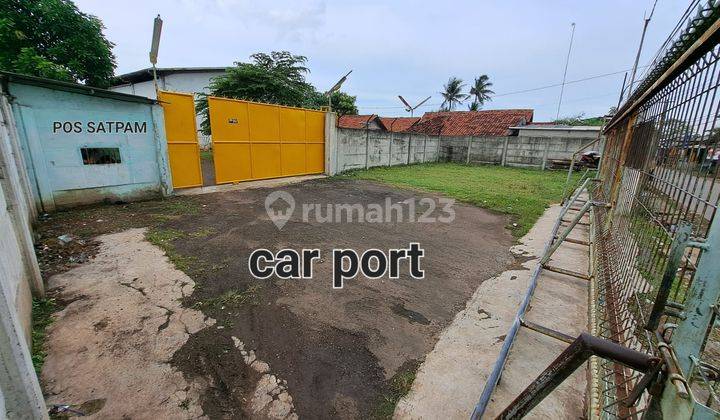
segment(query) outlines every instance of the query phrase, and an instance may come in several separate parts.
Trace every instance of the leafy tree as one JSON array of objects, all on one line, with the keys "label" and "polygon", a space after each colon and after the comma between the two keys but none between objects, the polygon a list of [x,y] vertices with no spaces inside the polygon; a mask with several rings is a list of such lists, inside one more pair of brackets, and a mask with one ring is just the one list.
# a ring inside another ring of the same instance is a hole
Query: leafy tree
[{"label": "leafy tree", "polygon": [[97,17],[80,12],[71,0],[0,0],[0,69],[20,73],[67,81],[82,82],[92,86],[103,87],[109,86],[115,67],[115,58],[112,52],[113,45],[101,34],[104,27]]},{"label": "leafy tree", "polygon": [[[290,106],[310,108],[319,108],[327,105],[327,98],[304,79],[310,70],[306,67],[307,57],[300,55],[294,55],[286,51],[267,53],[258,53],[251,55],[252,63],[236,62],[234,67],[228,68],[224,74],[211,80],[209,88],[210,96],[215,96]],[[356,114],[355,97],[337,91],[331,98],[333,109],[340,113]],[[199,93],[196,105],[196,111],[203,116],[201,127],[203,133],[210,134],[209,111],[208,107],[207,94]]]},{"label": "leafy tree", "polygon": [[[333,93],[331,97],[331,105],[332,111],[338,114],[338,116],[347,115],[358,115],[358,109],[356,105],[356,96],[352,96],[346,93],[338,91]],[[310,108],[318,108],[327,106],[327,96],[317,91],[313,98],[304,106]]]},{"label": "leafy tree", "polygon": [[491,100],[491,95],[495,92],[489,89],[493,84],[489,81],[489,77],[483,74],[479,77],[474,79],[474,82],[470,90],[470,95],[475,97],[474,103],[477,103],[477,109],[471,109],[476,111],[480,109],[487,102]]},{"label": "leafy tree", "polygon": [[446,111],[453,111],[457,105],[461,104],[469,95],[461,93],[465,86],[462,80],[456,77],[451,77],[443,87],[444,91],[440,93],[443,98],[442,109]]},{"label": "leafy tree", "polygon": [[573,116],[564,117],[553,121],[554,124],[572,126],[602,126],[606,123],[603,117],[584,118],[584,113],[580,113]]},{"label": "leafy tree", "polygon": [[468,110],[471,111],[479,111],[481,107],[479,103],[476,101],[472,101],[468,106]]}]

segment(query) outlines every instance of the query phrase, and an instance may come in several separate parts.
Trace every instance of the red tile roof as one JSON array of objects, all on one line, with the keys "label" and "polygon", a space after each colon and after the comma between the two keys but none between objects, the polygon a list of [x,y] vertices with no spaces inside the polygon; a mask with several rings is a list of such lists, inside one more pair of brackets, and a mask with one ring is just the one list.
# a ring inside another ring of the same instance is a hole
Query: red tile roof
[{"label": "red tile roof", "polygon": [[435,135],[452,136],[506,136],[511,134],[509,127],[523,125],[532,121],[533,115],[533,109],[509,109],[506,110],[464,111],[442,112],[428,112],[424,114],[420,121],[413,125],[409,131]]},{"label": "red tile roof", "polygon": [[380,118],[377,115],[373,114],[371,115],[344,115],[339,117],[338,122],[338,127],[342,128],[363,129],[367,128],[367,124],[374,121],[378,123],[382,129],[386,129]]},{"label": "red tile roof", "polygon": [[419,117],[379,117],[385,127],[390,131],[395,132],[405,132],[412,126],[422,118]]}]

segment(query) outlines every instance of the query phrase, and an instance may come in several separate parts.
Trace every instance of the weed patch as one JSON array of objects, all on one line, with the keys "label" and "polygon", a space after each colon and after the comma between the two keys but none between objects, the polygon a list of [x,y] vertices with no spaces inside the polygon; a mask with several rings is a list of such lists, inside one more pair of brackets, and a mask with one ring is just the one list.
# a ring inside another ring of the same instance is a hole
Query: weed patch
[{"label": "weed patch", "polygon": [[399,400],[409,392],[415,379],[420,362],[416,361],[409,361],[404,364],[394,376],[390,379],[387,390],[381,398],[373,416],[378,419],[392,419],[396,407]]},{"label": "weed patch", "polygon": [[224,307],[234,307],[246,304],[255,304],[259,303],[259,292],[263,286],[257,285],[252,285],[243,290],[238,290],[236,289],[230,290],[218,296],[195,303],[195,308],[201,308],[220,309]]},{"label": "weed patch", "polygon": [[148,230],[145,236],[148,241],[162,249],[166,255],[176,268],[186,273],[190,274],[190,270],[194,268],[199,271],[203,270],[202,266],[198,264],[200,262],[196,257],[183,255],[178,252],[173,245],[172,242],[178,239],[189,236],[188,234],[180,230],[163,228],[153,228]]},{"label": "weed patch", "polygon": [[52,314],[57,310],[57,305],[54,299],[33,299],[32,306],[32,360],[34,368],[39,377],[47,354],[44,348],[47,334],[46,330],[53,322]]}]

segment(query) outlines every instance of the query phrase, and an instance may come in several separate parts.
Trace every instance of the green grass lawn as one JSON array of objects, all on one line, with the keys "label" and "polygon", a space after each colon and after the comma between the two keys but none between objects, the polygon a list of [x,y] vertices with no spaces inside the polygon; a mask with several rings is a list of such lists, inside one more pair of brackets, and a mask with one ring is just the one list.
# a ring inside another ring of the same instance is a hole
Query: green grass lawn
[{"label": "green grass lawn", "polygon": [[512,216],[508,227],[516,237],[523,237],[550,204],[560,202],[567,173],[563,171],[545,171],[494,166],[472,166],[450,163],[432,163],[405,166],[381,167],[356,171],[341,175],[341,177],[379,181],[400,187],[406,187],[442,193],[458,200]]}]

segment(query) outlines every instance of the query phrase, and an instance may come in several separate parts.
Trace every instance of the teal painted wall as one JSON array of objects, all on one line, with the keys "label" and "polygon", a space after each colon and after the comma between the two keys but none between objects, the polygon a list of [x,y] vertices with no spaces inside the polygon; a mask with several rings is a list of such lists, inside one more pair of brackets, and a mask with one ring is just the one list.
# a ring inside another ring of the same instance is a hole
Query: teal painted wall
[{"label": "teal painted wall", "polygon": [[[107,98],[10,82],[8,89],[13,98],[13,107],[26,163],[37,203],[46,211],[103,201],[128,201],[163,195],[171,192],[162,110],[159,105]],[[120,164],[84,165],[81,153],[82,147],[119,147],[121,158]],[[98,122],[116,121],[145,124],[146,130],[140,133],[122,132],[102,133],[88,131],[89,122],[97,127]],[[54,122],[68,122],[80,124],[81,132],[70,132],[54,129]]]}]

